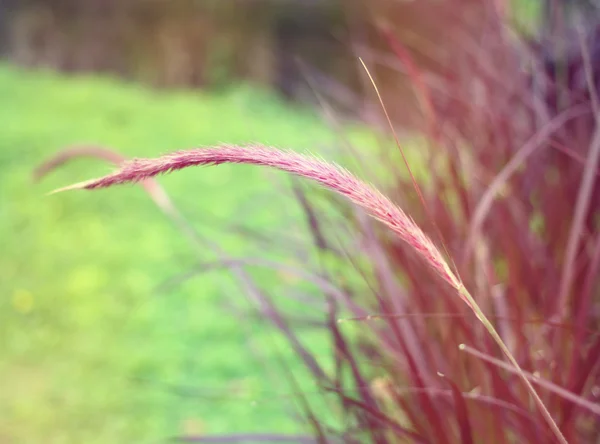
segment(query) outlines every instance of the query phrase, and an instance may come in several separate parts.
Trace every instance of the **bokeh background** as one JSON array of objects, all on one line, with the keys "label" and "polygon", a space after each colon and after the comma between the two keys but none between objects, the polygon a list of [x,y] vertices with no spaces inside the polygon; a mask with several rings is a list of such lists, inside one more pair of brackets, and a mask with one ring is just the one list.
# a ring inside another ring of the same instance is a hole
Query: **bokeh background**
[{"label": "bokeh background", "polygon": [[[156,443],[180,436],[201,437],[266,432],[290,438],[311,433],[296,417],[301,394],[311,400],[311,411],[332,428],[337,426],[313,378],[292,348],[268,318],[258,315],[256,298],[236,281],[210,248],[196,243],[165,216],[141,187],[128,186],[91,193],[77,192],[46,195],[56,188],[106,173],[114,167],[94,157],[75,158],[40,179],[33,174],[42,163],[67,147],[108,147],[128,157],[147,157],[190,147],[255,143],[317,153],[385,183],[389,171],[370,171],[365,162],[383,146],[390,157],[399,155],[380,129],[387,126],[369,79],[358,59],[359,54],[370,69],[394,122],[407,131],[424,123],[420,96],[414,93],[414,73],[403,71],[378,28],[393,25],[399,40],[412,50],[415,63],[435,75],[450,64],[471,66],[454,51],[483,28],[484,1],[462,0],[459,15],[453,2],[440,3],[433,12],[431,3],[364,0],[0,0],[0,443]],[[224,165],[217,168],[191,169],[158,179],[197,236],[217,244],[231,257],[254,263],[250,274],[262,289],[267,287],[300,340],[327,371],[335,368],[332,338],[322,326],[325,298],[315,279],[297,272],[320,260],[310,248],[313,241],[302,192],[319,200],[319,192],[278,173],[245,166]],[[519,30],[533,30],[542,2],[521,0],[513,2]],[[342,216],[337,207],[322,206],[320,220],[333,221]],[[419,155],[420,141],[409,139],[406,150]],[[336,237],[353,236],[333,229]]]},{"label": "bokeh background", "polygon": [[[300,150],[330,152],[340,139],[312,104],[317,102],[307,75],[344,115],[355,108],[357,73],[344,41],[346,35],[339,6],[327,1],[143,1],[131,0],[13,1],[0,1],[0,110],[2,126],[0,133],[0,307],[0,443],[152,443],[181,434],[210,434],[265,431],[297,434],[299,426],[290,411],[295,402],[283,374],[274,370],[275,356],[287,358],[307,392],[312,388],[303,368],[269,323],[254,314],[252,304],[224,270],[194,273],[200,262],[213,260],[210,251],[200,251],[162,214],[141,188],[129,187],[91,194],[80,193],[46,196],[51,189],[110,171],[112,167],[96,159],[77,159],[38,181],[33,180],[34,169],[61,149],[75,145],[107,146],[127,156],[155,156],[172,150],[223,143],[260,143]],[[214,169],[182,172],[160,181],[195,230],[218,243],[231,255],[291,262],[306,233],[304,218],[293,198],[289,181],[253,168],[224,166]],[[297,277],[265,269],[253,271],[259,283],[275,291]],[[303,326],[301,334],[317,352],[330,346],[324,334]],[[310,316],[310,306],[285,302],[298,316]],[[356,126],[351,137],[368,140],[371,136]]]}]

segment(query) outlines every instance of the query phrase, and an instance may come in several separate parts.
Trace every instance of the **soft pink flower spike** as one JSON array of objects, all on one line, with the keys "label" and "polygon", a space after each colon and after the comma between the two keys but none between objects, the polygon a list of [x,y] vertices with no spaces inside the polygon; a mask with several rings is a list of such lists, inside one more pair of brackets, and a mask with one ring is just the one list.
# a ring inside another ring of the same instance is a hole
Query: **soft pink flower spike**
[{"label": "soft pink flower spike", "polygon": [[176,152],[153,159],[134,159],[124,163],[118,171],[98,179],[80,183],[56,191],[72,189],[97,189],[130,182],[137,182],[164,173],[196,165],[216,165],[226,163],[234,163],[258,165],[271,167],[313,180],[325,187],[345,196],[363,209],[370,215],[385,224],[411,246],[454,288],[459,289],[463,286],[433,243],[413,221],[397,206],[373,187],[360,180],[348,171],[337,165],[329,163],[311,156],[266,147],[259,145],[251,146],[224,146],[216,148],[202,148]]}]

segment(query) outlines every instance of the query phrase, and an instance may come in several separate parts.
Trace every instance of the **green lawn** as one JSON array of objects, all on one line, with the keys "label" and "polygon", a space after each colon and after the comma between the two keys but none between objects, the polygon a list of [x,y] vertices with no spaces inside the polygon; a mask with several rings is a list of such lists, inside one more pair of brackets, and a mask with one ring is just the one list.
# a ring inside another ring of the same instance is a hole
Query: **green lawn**
[{"label": "green lawn", "polygon": [[[0,443],[153,443],[186,430],[210,434],[249,431],[298,432],[296,422],[285,412],[287,386],[276,366],[255,359],[251,346],[257,347],[268,362],[282,349],[307,391],[311,390],[310,381],[287,347],[265,322],[239,318],[223,307],[228,300],[248,305],[243,293],[224,273],[213,272],[157,292],[156,287],[190,269],[199,258],[186,240],[155,207],[140,188],[129,186],[95,192],[75,192],[46,196],[46,191],[107,172],[111,167],[91,159],[74,160],[39,184],[32,183],[31,172],[38,163],[66,145],[85,142],[109,145],[130,156],[150,156],[177,149],[222,142],[239,143],[257,141],[278,146],[315,151],[336,139],[316,117],[302,110],[290,110],[266,94],[243,88],[221,94],[151,92],[109,80],[89,78],[67,79],[44,73],[30,73],[0,65],[0,418]],[[305,236],[299,209],[275,183],[283,177],[251,167],[225,166],[183,171],[159,180],[198,230],[218,241],[231,254],[293,261],[293,248],[279,253],[236,234],[228,224],[240,224],[257,229],[269,237],[288,236],[302,240]],[[318,355],[327,357],[329,341],[321,332],[305,330],[301,335]],[[286,277],[270,271],[254,273],[263,288],[283,289]]]}]

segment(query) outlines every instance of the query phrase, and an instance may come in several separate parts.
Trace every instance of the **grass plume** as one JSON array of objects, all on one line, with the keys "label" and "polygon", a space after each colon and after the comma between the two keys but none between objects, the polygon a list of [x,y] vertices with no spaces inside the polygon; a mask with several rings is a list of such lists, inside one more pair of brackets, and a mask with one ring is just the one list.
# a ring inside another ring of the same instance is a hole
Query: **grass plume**
[{"label": "grass plume", "polygon": [[83,182],[56,190],[55,192],[78,189],[93,190],[126,183],[135,183],[158,175],[185,168],[200,165],[217,165],[227,163],[247,164],[271,167],[315,181],[321,185],[346,197],[355,204],[364,209],[367,213],[387,226],[414,249],[456,290],[460,290],[462,285],[433,243],[404,211],[373,187],[358,179],[345,169],[317,158],[288,151],[279,150],[259,145],[252,146],[226,146],[215,148],[202,148],[176,152],[154,159],[134,159],[123,164],[119,170],[112,174],[93,180]]}]

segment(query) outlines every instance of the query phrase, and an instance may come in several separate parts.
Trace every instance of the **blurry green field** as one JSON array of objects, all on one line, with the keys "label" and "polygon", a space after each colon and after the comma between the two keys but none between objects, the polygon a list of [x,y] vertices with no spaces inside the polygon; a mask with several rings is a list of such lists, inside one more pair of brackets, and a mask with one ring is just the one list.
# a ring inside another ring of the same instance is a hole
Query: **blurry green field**
[{"label": "blurry green field", "polygon": [[[269,361],[277,352],[272,343],[280,344],[307,391],[311,388],[302,366],[266,323],[251,319],[242,322],[223,305],[232,299],[248,306],[242,291],[223,273],[214,272],[157,292],[156,287],[188,270],[199,260],[193,249],[139,188],[131,186],[95,192],[75,192],[46,196],[48,190],[107,172],[111,167],[91,159],[76,160],[35,185],[30,174],[38,163],[66,145],[85,142],[111,145],[127,155],[150,156],[177,149],[222,142],[241,143],[256,141],[289,148],[315,150],[335,139],[316,117],[302,111],[290,111],[267,95],[243,88],[219,96],[196,93],[149,92],[141,88],[98,79],[65,79],[49,74],[33,74],[0,65],[0,376],[0,443],[127,443],[158,442],[183,431],[213,434],[227,432],[262,431],[296,432],[297,425],[284,409],[287,389],[284,376],[274,367],[267,371],[251,350],[251,342]],[[272,238],[285,235],[302,239],[302,217],[296,205],[274,186],[273,174],[240,165],[182,171],[159,180],[198,230],[218,241],[231,254],[278,258],[275,252],[235,234],[228,224],[236,223],[255,228]],[[306,330],[302,335],[317,354],[327,355],[328,340],[319,333]],[[286,278],[268,270],[254,274],[263,287],[277,289]]]}]

